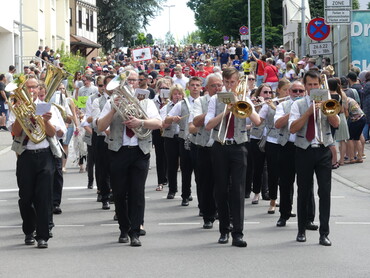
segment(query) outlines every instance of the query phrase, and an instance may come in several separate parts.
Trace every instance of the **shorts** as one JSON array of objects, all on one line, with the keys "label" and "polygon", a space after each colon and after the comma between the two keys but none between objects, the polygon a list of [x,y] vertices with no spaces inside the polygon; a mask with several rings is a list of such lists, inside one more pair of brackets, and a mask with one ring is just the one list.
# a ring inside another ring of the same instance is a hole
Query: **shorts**
[{"label": "shorts", "polygon": [[63,145],[69,145],[71,139],[73,135],[74,129],[74,125],[70,124],[67,129],[67,134],[66,132],[65,140],[63,140]]},{"label": "shorts", "polygon": [[364,116],[358,120],[354,122],[350,122],[349,120],[348,125],[350,137],[349,140],[360,140],[360,137],[362,133],[362,131],[366,123],[366,117]]}]

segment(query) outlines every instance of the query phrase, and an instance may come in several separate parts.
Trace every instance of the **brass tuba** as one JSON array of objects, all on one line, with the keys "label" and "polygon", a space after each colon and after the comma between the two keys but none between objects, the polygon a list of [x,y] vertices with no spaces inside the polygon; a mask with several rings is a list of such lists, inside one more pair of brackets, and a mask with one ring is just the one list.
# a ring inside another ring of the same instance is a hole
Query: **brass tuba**
[{"label": "brass tuba", "polygon": [[[111,97],[111,106],[117,111],[124,121],[129,120],[129,117],[134,117],[138,119],[145,120],[149,118],[146,113],[139,104],[139,100],[135,97],[133,91],[126,81],[127,77],[125,73],[118,75],[108,83],[107,88],[109,91],[113,90]],[[138,139],[144,139],[151,135],[151,130],[140,126],[139,127],[132,129]]]},{"label": "brass tuba", "polygon": [[14,82],[10,83],[6,86],[5,90],[11,93],[8,100],[9,104],[9,108],[14,115],[16,116],[17,120],[26,134],[30,140],[36,144],[41,142],[46,138],[45,125],[43,119],[40,115],[35,115],[36,110],[36,106],[34,102],[32,97],[28,91],[23,88],[27,80],[27,77],[21,74]]},{"label": "brass tuba", "polygon": [[242,119],[248,118],[251,114],[253,110],[252,111],[252,106],[246,101],[245,101],[247,89],[248,87],[247,82],[246,80],[247,76],[245,76],[241,78],[237,88],[236,89],[236,93],[239,99],[234,105],[232,109],[232,113],[233,113],[235,117]]}]

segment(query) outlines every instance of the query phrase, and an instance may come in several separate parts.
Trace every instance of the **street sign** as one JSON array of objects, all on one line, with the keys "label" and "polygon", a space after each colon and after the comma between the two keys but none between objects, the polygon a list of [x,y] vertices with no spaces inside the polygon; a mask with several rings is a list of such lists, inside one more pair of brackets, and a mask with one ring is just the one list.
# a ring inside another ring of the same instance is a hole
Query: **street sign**
[{"label": "street sign", "polygon": [[351,10],[345,10],[329,9],[325,9],[325,22],[328,24],[334,24],[338,25],[339,24],[343,25],[347,25],[351,24]]},{"label": "street sign", "polygon": [[323,18],[317,17],[319,18],[315,18],[310,21],[307,26],[307,35],[313,40],[320,41],[326,39],[330,33],[330,26],[326,25],[325,22],[324,18]]},{"label": "street sign", "polygon": [[248,27],[244,26],[241,26],[239,29],[240,36],[241,35],[248,35],[249,31]]},{"label": "street sign", "polygon": [[249,35],[241,35],[240,38],[241,41],[244,41],[249,40]]},{"label": "street sign", "polygon": [[326,10],[328,8],[347,9],[351,9],[352,7],[352,0],[326,0],[325,2],[325,6]]},{"label": "street sign", "polygon": [[310,43],[309,46],[309,55],[314,56],[322,55],[326,55],[333,54],[333,47],[332,42],[326,42],[322,43]]},{"label": "street sign", "polygon": [[224,42],[224,44],[229,43],[229,37],[228,36],[224,36],[223,38]]}]

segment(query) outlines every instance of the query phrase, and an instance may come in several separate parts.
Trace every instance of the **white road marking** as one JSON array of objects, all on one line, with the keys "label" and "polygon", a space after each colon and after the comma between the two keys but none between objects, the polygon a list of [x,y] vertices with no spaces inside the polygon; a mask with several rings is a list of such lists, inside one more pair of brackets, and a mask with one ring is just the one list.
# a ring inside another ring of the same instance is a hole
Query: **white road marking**
[{"label": "white road marking", "polygon": [[100,224],[100,226],[105,227],[115,226],[119,226],[119,224]]},{"label": "white road marking", "polygon": [[59,225],[55,225],[55,227],[85,227],[85,225],[81,224],[57,224]]},{"label": "white road marking", "polygon": [[9,200],[0,200],[0,202],[7,202]]},{"label": "white road marking", "polygon": [[198,222],[185,222],[183,223],[158,223],[158,225],[163,226],[169,226],[174,225],[172,226],[179,225],[199,225],[202,223]]},{"label": "white road marking", "polygon": [[96,196],[95,198],[85,197],[87,198],[68,198],[66,199],[72,201],[85,200],[96,200]]},{"label": "white road marking", "polygon": [[6,226],[0,226],[0,229],[7,228],[21,228],[22,226],[21,225],[17,226],[19,225],[11,225],[13,226],[9,225],[4,225]]},{"label": "white road marking", "polygon": [[370,225],[370,222],[335,222],[336,224],[341,225]]}]

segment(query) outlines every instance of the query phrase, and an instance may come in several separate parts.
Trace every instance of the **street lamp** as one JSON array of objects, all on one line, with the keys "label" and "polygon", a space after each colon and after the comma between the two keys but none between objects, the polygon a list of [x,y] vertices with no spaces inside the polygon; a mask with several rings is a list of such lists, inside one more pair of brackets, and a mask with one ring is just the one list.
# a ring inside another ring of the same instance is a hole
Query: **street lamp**
[{"label": "street lamp", "polygon": [[165,7],[169,9],[169,34],[170,32],[170,23],[171,25],[170,20],[170,12],[171,8],[175,7],[175,5],[162,5]]}]

